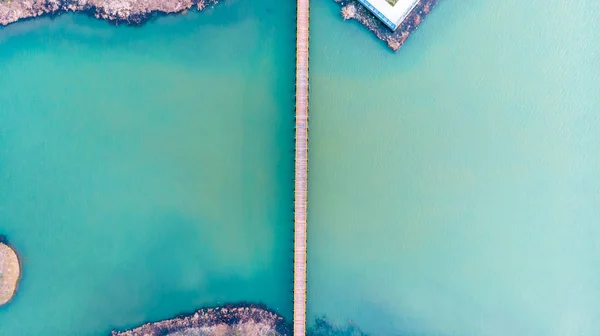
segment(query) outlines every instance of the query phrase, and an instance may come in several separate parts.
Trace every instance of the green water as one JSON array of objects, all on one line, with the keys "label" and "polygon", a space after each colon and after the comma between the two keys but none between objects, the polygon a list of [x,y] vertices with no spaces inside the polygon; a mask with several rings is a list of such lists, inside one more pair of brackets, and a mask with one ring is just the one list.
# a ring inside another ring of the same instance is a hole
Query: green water
[{"label": "green water", "polygon": [[311,20],[311,87],[308,304],[309,316],[325,314],[340,322],[350,320],[375,335],[600,335],[600,117],[600,4],[596,1],[443,1],[398,54],[393,54],[357,24],[341,22],[338,6],[331,1],[313,1]]},{"label": "green water", "polygon": [[163,17],[141,28],[116,27],[82,15],[64,15],[57,19],[32,20],[0,30],[0,233],[6,234],[23,259],[23,277],[15,300],[0,309],[0,335],[105,335],[113,328],[125,328],[219,303],[245,301],[261,302],[291,318],[292,296],[293,174],[294,42],[295,6],[271,0],[252,2],[233,0],[202,13]]}]

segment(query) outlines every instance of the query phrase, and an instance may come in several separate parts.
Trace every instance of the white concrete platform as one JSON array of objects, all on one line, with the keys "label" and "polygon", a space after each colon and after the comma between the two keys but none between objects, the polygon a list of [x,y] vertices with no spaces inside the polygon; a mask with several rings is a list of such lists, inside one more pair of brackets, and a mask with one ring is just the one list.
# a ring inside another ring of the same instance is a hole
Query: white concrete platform
[{"label": "white concrete platform", "polygon": [[394,7],[385,0],[360,0],[358,1],[368,9],[393,31],[397,29],[414,7],[418,4],[419,0],[398,0]]}]

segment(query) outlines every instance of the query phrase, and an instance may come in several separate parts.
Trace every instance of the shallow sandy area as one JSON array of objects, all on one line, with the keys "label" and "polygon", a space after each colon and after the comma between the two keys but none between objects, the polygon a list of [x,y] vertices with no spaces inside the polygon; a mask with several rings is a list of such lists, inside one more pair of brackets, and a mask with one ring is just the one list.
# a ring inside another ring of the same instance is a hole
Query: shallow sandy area
[{"label": "shallow sandy area", "polygon": [[15,251],[10,247],[4,244],[0,243],[0,305],[6,304],[13,296],[17,288],[17,283],[20,276],[20,267],[18,257]]}]

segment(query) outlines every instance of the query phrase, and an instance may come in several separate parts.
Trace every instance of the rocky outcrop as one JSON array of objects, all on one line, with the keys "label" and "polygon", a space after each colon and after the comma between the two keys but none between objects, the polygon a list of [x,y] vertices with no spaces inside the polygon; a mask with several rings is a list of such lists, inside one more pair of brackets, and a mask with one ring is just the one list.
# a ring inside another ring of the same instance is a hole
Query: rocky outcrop
[{"label": "rocky outcrop", "polygon": [[387,43],[388,46],[395,51],[399,50],[411,34],[422,22],[439,0],[421,0],[406,18],[398,29],[393,32],[356,0],[334,0],[342,5],[342,16],[345,20],[352,19],[357,20],[371,31],[381,40]]},{"label": "rocky outcrop", "polygon": [[217,4],[219,0],[0,0],[0,25],[6,25],[20,20],[49,14],[54,15],[64,12],[85,12],[98,18],[116,22],[122,22],[136,25],[140,24],[150,17],[154,13],[179,13],[191,8],[201,10],[213,4]]},{"label": "rocky outcrop", "polygon": [[[0,241],[0,306],[5,304],[10,301],[16,291],[19,278],[20,278],[20,266],[18,257],[15,251],[11,247]],[[0,240],[4,241],[4,239],[0,239]]]},{"label": "rocky outcrop", "polygon": [[291,335],[291,328],[281,316],[269,311],[263,306],[241,304],[239,305],[226,305],[222,307],[202,309],[190,315],[184,315],[168,320],[146,324],[140,327],[124,332],[112,331],[112,336],[206,336],[233,335],[256,336],[280,336]]}]

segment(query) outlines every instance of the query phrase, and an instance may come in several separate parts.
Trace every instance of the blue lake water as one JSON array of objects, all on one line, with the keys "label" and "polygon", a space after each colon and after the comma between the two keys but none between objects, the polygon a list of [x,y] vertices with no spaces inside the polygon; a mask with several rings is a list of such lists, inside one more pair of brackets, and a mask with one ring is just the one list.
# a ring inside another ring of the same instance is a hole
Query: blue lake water
[{"label": "blue lake water", "polygon": [[295,6],[268,0],[253,3],[233,0],[205,12],[159,18],[140,28],[117,27],[82,15],[64,15],[56,19],[31,20],[0,30],[0,233],[6,234],[23,259],[23,277],[15,300],[0,309],[0,335],[105,335],[113,328],[127,328],[149,321],[167,318],[208,305],[242,301],[261,302],[291,318],[292,297],[294,48]]}]

